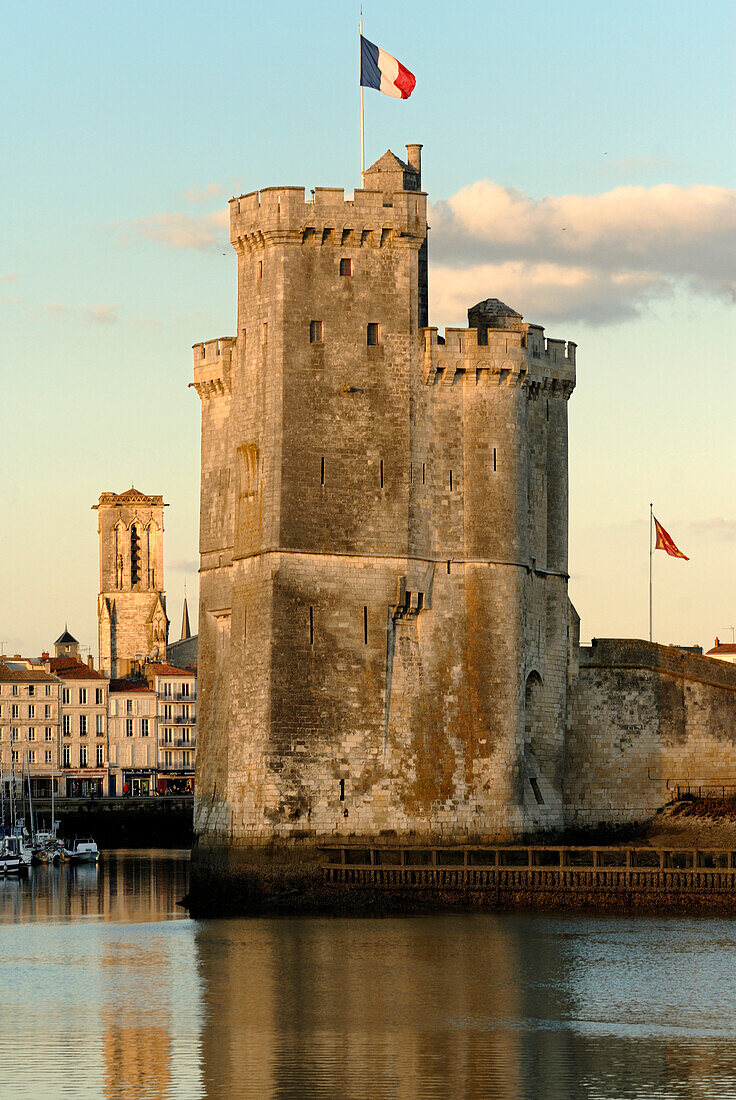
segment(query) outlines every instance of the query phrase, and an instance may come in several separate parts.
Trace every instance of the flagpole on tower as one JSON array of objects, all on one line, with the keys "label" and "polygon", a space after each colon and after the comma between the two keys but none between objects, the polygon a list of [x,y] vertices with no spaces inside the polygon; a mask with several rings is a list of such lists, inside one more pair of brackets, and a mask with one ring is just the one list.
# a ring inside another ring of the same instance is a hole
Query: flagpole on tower
[{"label": "flagpole on tower", "polygon": [[[360,88],[360,135],[361,157],[361,188],[363,187],[365,168],[364,129],[364,89],[361,79]],[[362,65],[362,37],[363,33],[362,12],[362,4],[360,9],[359,32],[359,66]]]},{"label": "flagpole on tower", "polygon": [[653,641],[653,624],[652,601],[652,571],[653,549],[653,505],[650,501],[650,511],[649,544],[650,542],[649,551],[649,641]]}]

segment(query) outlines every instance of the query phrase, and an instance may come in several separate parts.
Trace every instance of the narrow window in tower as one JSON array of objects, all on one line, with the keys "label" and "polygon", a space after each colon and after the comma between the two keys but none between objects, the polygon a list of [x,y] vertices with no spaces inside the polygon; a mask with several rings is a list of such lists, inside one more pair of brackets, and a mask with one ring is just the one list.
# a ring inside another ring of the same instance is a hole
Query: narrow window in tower
[{"label": "narrow window in tower", "polygon": [[263,274],[263,261],[258,261],[258,278],[262,280]]},{"label": "narrow window in tower", "polygon": [[446,564],[447,572],[448,576],[451,572],[451,561],[452,560],[448,559]]},{"label": "narrow window in tower", "polygon": [[244,646],[247,642],[247,609],[244,609],[243,616],[243,640]]},{"label": "narrow window in tower", "polygon": [[310,323],[310,343],[322,343],[323,337],[323,326],[321,321],[313,320]]},{"label": "narrow window in tower", "polygon": [[314,645],[314,611],[313,606],[309,606],[309,639],[310,645]]},{"label": "narrow window in tower", "polygon": [[339,272],[340,276],[352,276],[352,262],[350,258],[340,258]]},{"label": "narrow window in tower", "polygon": [[340,780],[340,801],[345,801],[345,782],[344,778]]},{"label": "narrow window in tower", "polygon": [[425,484],[426,474],[426,465],[424,462],[422,465],[422,482],[423,486]]},{"label": "narrow window in tower", "polygon": [[410,484],[413,484],[413,465],[414,464],[410,463]]},{"label": "narrow window in tower", "polygon": [[364,644],[367,645],[368,643],[368,610],[367,606],[363,606],[363,622]]},{"label": "narrow window in tower", "polygon": [[267,342],[268,334],[268,323],[264,321],[262,328],[262,338],[264,346]]},{"label": "narrow window in tower", "polygon": [[452,470],[450,470],[449,473],[449,489],[451,493],[453,490],[453,477]]},{"label": "narrow window in tower", "polygon": [[496,472],[497,470],[497,452],[495,446],[493,449],[493,471]]},{"label": "narrow window in tower", "polygon": [[549,421],[549,402],[547,399],[546,404],[546,420]]},{"label": "narrow window in tower", "polygon": [[247,344],[247,332],[246,328],[242,328],[242,344],[243,352],[245,352]]},{"label": "narrow window in tower", "polygon": [[130,544],[131,542],[131,585],[133,586],[139,583],[141,578],[140,539],[139,533],[137,528],[134,524],[131,529]]},{"label": "narrow window in tower", "polygon": [[382,458],[380,461],[380,488],[383,489],[384,487],[384,464]]},{"label": "narrow window in tower", "polygon": [[379,323],[369,323],[367,327],[367,342],[368,346],[375,346],[379,344],[380,333],[379,331]]},{"label": "narrow window in tower", "polygon": [[320,482],[321,486],[325,486],[325,458],[326,457],[322,456],[320,466]]}]

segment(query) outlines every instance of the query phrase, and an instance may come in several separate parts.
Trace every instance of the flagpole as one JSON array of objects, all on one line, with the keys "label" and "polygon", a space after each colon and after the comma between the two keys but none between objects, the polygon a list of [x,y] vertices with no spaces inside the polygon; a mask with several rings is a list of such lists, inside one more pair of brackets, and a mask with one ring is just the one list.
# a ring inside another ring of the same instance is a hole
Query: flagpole
[{"label": "flagpole", "polygon": [[[360,134],[361,156],[361,188],[363,187],[365,168],[364,129],[364,89],[361,81],[360,88]],[[361,57],[359,60],[359,66],[362,66],[362,37],[363,33],[362,12],[362,5],[360,10],[359,31],[359,48],[361,52]],[[360,78],[360,67],[359,69],[359,80]]]},{"label": "flagpole", "polygon": [[649,641],[653,642],[653,633],[652,594],[652,571],[653,549],[652,528],[653,530],[653,505],[650,501],[649,554]]}]

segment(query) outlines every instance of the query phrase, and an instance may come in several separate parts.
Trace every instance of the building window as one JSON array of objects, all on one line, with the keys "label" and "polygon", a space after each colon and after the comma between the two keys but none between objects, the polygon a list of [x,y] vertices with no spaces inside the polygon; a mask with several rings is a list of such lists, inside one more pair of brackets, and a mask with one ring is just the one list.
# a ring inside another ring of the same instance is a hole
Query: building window
[{"label": "building window", "polygon": [[190,684],[187,682],[183,682],[181,685],[181,695],[184,697],[189,697],[190,693]]},{"label": "building window", "polygon": [[87,767],[88,760],[87,755],[87,750],[86,745],[80,748],[79,754],[79,758],[80,768],[84,768]]},{"label": "building window", "polygon": [[340,258],[339,272],[341,276],[352,276],[352,262],[350,258]]},{"label": "building window", "polygon": [[133,722],[132,718],[125,718],[125,735],[128,739],[133,736]]},{"label": "building window", "polygon": [[50,764],[52,763],[52,751],[50,750],[45,750],[45,763]]},{"label": "building window", "polygon": [[71,690],[67,687],[62,688],[62,704],[70,704],[71,696]]},{"label": "building window", "polygon": [[44,710],[44,718],[52,718],[52,707],[50,704],[46,704]]},{"label": "building window", "polygon": [[312,320],[310,323],[310,328],[309,332],[310,336],[310,343],[322,343],[323,339],[323,322],[316,320]]},{"label": "building window", "polygon": [[28,708],[28,715],[29,719],[31,719],[35,718],[35,704],[30,704]]},{"label": "building window", "polygon": [[171,704],[164,704],[164,719],[168,721],[172,721],[172,708]]},{"label": "building window", "polygon": [[190,737],[190,730],[187,728],[182,731],[182,735],[181,740],[185,743],[190,743],[191,738]]},{"label": "building window", "polygon": [[104,702],[104,689],[99,687],[95,689],[95,699],[96,705],[102,705]]},{"label": "building window", "polygon": [[79,732],[80,736],[87,736],[87,715],[83,714],[79,716]]},{"label": "building window", "polygon": [[169,751],[164,752],[164,761],[165,767],[170,768],[172,767],[172,760],[173,754]]},{"label": "building window", "polygon": [[163,695],[165,699],[170,699],[173,695],[173,684],[169,682],[164,682],[163,687]]},{"label": "building window", "polygon": [[378,323],[369,323],[367,327],[367,342],[368,346],[375,346],[379,344],[380,340],[380,331]]},{"label": "building window", "polygon": [[183,719],[188,720],[190,719],[190,708],[188,704],[184,704],[181,708],[181,715]]},{"label": "building window", "polygon": [[129,699],[125,701],[125,714],[133,714],[133,701]]},{"label": "building window", "polygon": [[45,729],[45,741],[50,742],[52,741],[52,727],[47,726]]},{"label": "building window", "polygon": [[172,744],[172,732],[171,728],[167,727],[164,730],[164,744]]},{"label": "building window", "polygon": [[99,736],[104,734],[104,714],[96,714],[96,734]]},{"label": "building window", "polygon": [[62,752],[62,765],[65,769],[70,767],[70,746],[64,746]]},{"label": "building window", "polygon": [[139,584],[141,577],[140,537],[137,526],[134,524],[131,528],[130,543],[131,581],[132,586]]},{"label": "building window", "polygon": [[11,704],[11,718],[15,719],[19,718],[19,704]]},{"label": "building window", "polygon": [[45,694],[48,696],[52,695],[51,694],[51,685],[46,685],[45,688]]},{"label": "building window", "polygon": [[19,733],[18,727],[11,727],[11,741],[16,742],[18,741]]},{"label": "building window", "polygon": [[28,740],[31,742],[36,740],[36,731],[35,727],[30,727],[28,731]]},{"label": "building window", "polygon": [[263,261],[258,261],[258,278],[262,280],[263,274]]},{"label": "building window", "polygon": [[103,746],[97,746],[96,753],[96,763],[98,767],[104,766],[104,750]]},{"label": "building window", "polygon": [[28,754],[28,759],[29,763],[34,764],[36,763],[36,750],[30,750]]},{"label": "building window", "polygon": [[62,732],[64,736],[69,736],[71,731],[70,728],[70,715],[62,715]]},{"label": "building window", "polygon": [[182,754],[182,764],[184,768],[191,768],[191,753],[187,751]]},{"label": "building window", "polygon": [[141,737],[149,737],[149,722],[148,718],[142,718],[140,724],[140,733]]},{"label": "building window", "polygon": [[35,695],[35,686],[31,683],[28,688],[28,695],[31,696],[31,697]]},{"label": "building window", "polygon": [[87,688],[79,688],[79,705],[87,705]]},{"label": "building window", "polygon": [[19,693],[18,685],[13,683],[12,688],[12,695],[17,696]]},{"label": "building window", "polygon": [[16,764],[19,760],[19,751],[17,750],[12,750],[11,754],[12,762]]}]

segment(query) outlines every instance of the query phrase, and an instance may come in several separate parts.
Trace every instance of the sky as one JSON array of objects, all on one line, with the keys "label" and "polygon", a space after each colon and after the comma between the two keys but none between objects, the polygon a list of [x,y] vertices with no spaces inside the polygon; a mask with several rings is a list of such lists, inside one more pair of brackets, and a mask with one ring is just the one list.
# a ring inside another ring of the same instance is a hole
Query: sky
[{"label": "sky", "polygon": [[[364,34],[416,73],[417,87],[407,102],[366,91],[366,161],[423,142],[423,185],[430,195],[430,324],[465,325],[468,305],[498,296],[550,335],[578,343],[578,386],[570,402],[570,595],[582,618],[582,638],[648,636],[649,504],[690,561],[654,554],[654,640],[710,647],[716,634],[730,642],[734,625],[736,334],[736,145],[734,141],[736,4],[713,0],[697,16],[691,2],[534,0],[437,3],[364,1]],[[0,1],[0,36],[3,42],[0,184],[0,331],[3,337],[0,523],[0,652],[34,655],[50,647],[65,626],[96,655],[97,538],[94,505],[102,491],[163,493],[166,502],[165,577],[172,639],[178,638],[185,582],[196,629],[200,409],[191,382],[193,343],[235,333],[236,263],[227,232],[227,199],[272,185],[359,186],[358,4],[344,2],[231,4],[160,0],[116,4]]]}]

